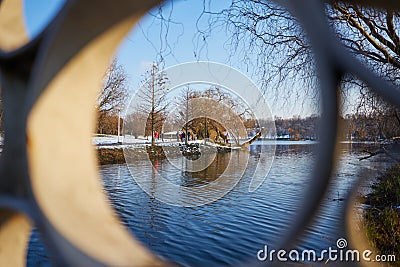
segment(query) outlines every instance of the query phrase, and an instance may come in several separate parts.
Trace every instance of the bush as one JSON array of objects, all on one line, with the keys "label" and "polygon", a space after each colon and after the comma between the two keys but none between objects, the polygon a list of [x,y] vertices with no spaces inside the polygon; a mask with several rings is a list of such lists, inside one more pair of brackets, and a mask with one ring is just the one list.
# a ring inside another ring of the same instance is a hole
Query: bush
[{"label": "bush", "polygon": [[395,254],[398,263],[400,256],[400,184],[400,165],[396,165],[385,172],[385,174],[378,178],[376,183],[372,187],[372,192],[366,196],[366,203],[370,206],[365,210],[364,217],[364,221],[367,236],[373,246],[378,250],[380,254],[384,255]]}]

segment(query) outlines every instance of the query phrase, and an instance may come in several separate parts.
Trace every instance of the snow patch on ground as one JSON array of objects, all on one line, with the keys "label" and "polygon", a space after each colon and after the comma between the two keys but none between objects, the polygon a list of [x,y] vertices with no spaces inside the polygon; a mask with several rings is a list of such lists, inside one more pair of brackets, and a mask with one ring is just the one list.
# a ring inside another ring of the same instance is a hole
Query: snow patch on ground
[{"label": "snow patch on ground", "polygon": [[[136,138],[132,136],[126,135],[128,136],[105,135],[95,135],[92,139],[92,144],[96,146],[96,148],[109,148],[107,149],[123,148],[138,147],[152,144],[151,143],[151,139],[140,136]],[[168,147],[179,146],[179,144],[184,144],[184,142],[180,142],[176,141],[176,137],[172,139],[156,140],[156,144],[160,146],[166,146]],[[200,144],[204,144],[204,140],[192,140],[192,141],[187,142],[191,144],[195,143]],[[211,142],[207,142],[207,145],[215,147],[219,145],[217,145]]]},{"label": "snow patch on ground", "polygon": [[[92,139],[92,144],[99,148],[118,148],[135,147],[147,145],[151,145],[151,139],[140,136],[136,138],[132,136],[127,135],[127,136],[105,135],[95,135]],[[162,146],[177,146],[178,142],[174,139],[166,139],[162,140],[156,140],[156,144]]]}]

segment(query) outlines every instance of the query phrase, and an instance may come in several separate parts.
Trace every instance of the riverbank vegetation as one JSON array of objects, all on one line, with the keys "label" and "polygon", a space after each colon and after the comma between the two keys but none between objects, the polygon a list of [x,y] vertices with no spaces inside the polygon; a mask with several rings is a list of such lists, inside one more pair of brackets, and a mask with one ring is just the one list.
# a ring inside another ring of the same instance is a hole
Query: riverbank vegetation
[{"label": "riverbank vegetation", "polygon": [[396,164],[379,177],[372,187],[372,191],[367,195],[366,200],[367,207],[364,214],[364,225],[366,229],[366,234],[371,244],[377,249],[380,254],[391,255],[396,255],[396,259],[400,259],[400,165]]},{"label": "riverbank vegetation", "polygon": [[[364,141],[370,141],[374,142],[378,141],[395,139],[400,136],[400,124],[396,116],[397,113],[387,109],[387,113],[383,111],[379,114],[370,114],[360,113],[348,114],[344,117],[340,117],[340,124],[342,127],[342,131],[339,137],[341,140]],[[278,137],[293,140],[319,140],[318,131],[320,117],[315,114],[307,117],[294,116],[291,118],[287,118],[275,117],[276,133]]]},{"label": "riverbank vegetation", "polygon": [[97,153],[97,157],[99,165],[112,164],[121,164],[125,163],[125,159],[124,155],[123,150],[122,148],[98,148],[96,149]]},{"label": "riverbank vegetation", "polygon": [[[122,164],[126,162],[124,153],[123,148],[117,148],[113,147],[113,148],[102,147],[97,149],[97,157],[99,165],[114,164]],[[142,159],[146,159],[147,157],[151,159],[165,159],[166,157],[164,150],[161,146],[146,146],[142,148],[135,148],[138,153],[130,152],[130,150],[126,151],[128,158]]]}]

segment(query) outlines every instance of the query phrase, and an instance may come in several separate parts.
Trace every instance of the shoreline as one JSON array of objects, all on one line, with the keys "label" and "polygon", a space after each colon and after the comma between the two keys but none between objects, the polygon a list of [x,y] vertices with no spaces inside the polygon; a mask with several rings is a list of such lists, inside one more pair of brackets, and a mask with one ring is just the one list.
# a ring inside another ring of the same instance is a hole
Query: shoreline
[{"label": "shoreline", "polygon": [[[180,142],[167,142],[161,143],[161,142],[152,147],[149,143],[143,144],[136,143],[132,144],[103,144],[95,146],[96,151],[97,155],[98,165],[117,164],[122,164],[126,163],[124,148],[136,148],[138,153],[128,153],[128,158],[144,159],[148,157],[151,160],[162,159],[166,159],[165,151],[164,147],[175,147],[177,148],[184,144]],[[232,147],[224,146],[212,143],[208,143],[208,146],[216,148],[218,153],[226,153],[236,149],[237,148]],[[200,142],[190,142],[188,145],[192,147],[193,144],[197,144]],[[190,156],[191,152],[190,151],[184,156]],[[193,155],[198,153],[197,149],[196,151],[193,151]]]},{"label": "shoreline", "polygon": [[[170,146],[177,146],[182,145],[182,142],[173,141],[157,142],[155,147],[160,148],[153,151],[148,149],[151,148],[151,144],[149,141],[143,140],[143,142],[129,143],[116,142],[104,143],[100,143],[94,144],[96,151],[99,165],[114,164],[122,164],[126,163],[124,152],[124,148],[139,148],[145,149],[151,160],[156,159],[162,159],[166,158],[166,157],[162,148]],[[318,144],[320,141],[300,140],[295,141],[283,140],[259,140],[265,144],[272,143],[275,145],[301,145]],[[236,149],[239,149],[239,147],[232,147],[220,145],[212,143],[208,143],[209,145],[217,148],[219,152],[225,152]],[[339,141],[340,144],[356,144],[375,145],[379,145],[379,143],[370,142],[366,141],[355,141],[351,142],[347,141]],[[203,143],[199,141],[191,141],[190,144]]]},{"label": "shoreline", "polygon": [[395,164],[390,168],[386,169],[383,174],[375,178],[375,182],[371,186],[371,192],[366,195],[364,205],[366,205],[363,215],[363,226],[365,227],[367,239],[374,248],[378,250],[379,253],[389,255],[395,255],[397,261],[400,257],[400,164]]}]

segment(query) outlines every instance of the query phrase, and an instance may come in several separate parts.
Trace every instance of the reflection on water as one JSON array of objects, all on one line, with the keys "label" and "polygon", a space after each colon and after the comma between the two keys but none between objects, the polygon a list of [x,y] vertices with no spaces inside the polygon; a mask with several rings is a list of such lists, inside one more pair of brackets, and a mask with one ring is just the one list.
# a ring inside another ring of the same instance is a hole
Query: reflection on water
[{"label": "reflection on water", "polygon": [[[227,167],[230,159],[230,157],[228,153],[217,153],[214,160],[206,169],[196,172],[184,172],[183,178],[187,180],[186,181],[185,185],[187,186],[191,186],[195,181],[195,184],[200,183],[198,184],[208,183],[216,180],[219,176],[223,174],[223,173]],[[189,182],[192,181],[194,182]]]},{"label": "reflection on water", "polygon": [[[249,151],[237,151],[225,154],[218,154],[211,166],[204,170],[192,173],[185,172],[164,160],[158,160],[151,163],[144,161],[138,161],[134,168],[135,175],[148,177],[154,191],[158,190],[155,178],[156,171],[166,176],[174,183],[186,186],[200,186],[211,182],[224,172],[230,159],[237,165],[243,164],[243,159],[249,157],[248,165],[243,176],[235,188],[222,198],[214,203],[192,208],[186,208],[167,205],[144,193],[134,181],[125,165],[110,165],[102,166],[100,171],[103,176],[103,183],[111,201],[122,221],[139,240],[157,254],[170,260],[186,266],[210,266],[235,265],[246,259],[256,259],[256,252],[267,244],[271,244],[283,235],[299,207],[304,190],[308,183],[315,156],[313,152],[314,144],[302,144],[286,142],[277,144],[275,161],[267,178],[259,189],[252,193],[248,192],[250,178],[260,155],[261,147],[256,143],[250,147]],[[354,182],[360,170],[382,167],[387,160],[383,157],[375,157],[368,161],[357,161],[364,146],[343,144],[339,152],[342,158],[330,191],[314,226],[309,229],[304,240],[299,246],[303,248],[321,250],[333,245],[338,237],[337,233],[340,221],[339,212],[344,202],[331,201],[339,194],[343,197]],[[38,263],[47,263],[46,254],[34,231],[28,255],[28,265],[34,266]],[[155,167],[152,172],[148,172],[149,163]]]}]

